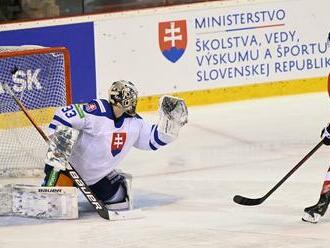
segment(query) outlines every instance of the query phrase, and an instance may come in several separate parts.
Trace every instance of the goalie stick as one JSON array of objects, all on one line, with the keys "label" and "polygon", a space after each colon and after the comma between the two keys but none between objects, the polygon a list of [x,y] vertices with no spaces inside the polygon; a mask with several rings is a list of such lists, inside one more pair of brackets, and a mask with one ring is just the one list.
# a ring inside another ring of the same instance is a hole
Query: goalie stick
[{"label": "goalie stick", "polygon": [[[91,204],[97,212],[102,218],[110,220],[110,217],[113,216],[113,212],[108,210],[104,204],[100,201],[90,189],[88,186],[68,161],[68,165],[66,168],[70,177],[74,181],[76,185],[86,198]],[[7,84],[2,83],[3,88],[15,101],[26,116],[42,137],[49,145],[50,141],[48,137],[41,128],[37,126],[31,115],[29,114],[27,110],[11,89]]]},{"label": "goalie stick", "polygon": [[296,171],[299,167],[303,165],[305,161],[311,157],[323,144],[323,141],[320,141],[302,160],[285,175],[270,191],[263,196],[259,198],[250,198],[239,195],[235,195],[233,199],[234,202],[241,205],[250,206],[260,205],[262,203],[278,188]]}]

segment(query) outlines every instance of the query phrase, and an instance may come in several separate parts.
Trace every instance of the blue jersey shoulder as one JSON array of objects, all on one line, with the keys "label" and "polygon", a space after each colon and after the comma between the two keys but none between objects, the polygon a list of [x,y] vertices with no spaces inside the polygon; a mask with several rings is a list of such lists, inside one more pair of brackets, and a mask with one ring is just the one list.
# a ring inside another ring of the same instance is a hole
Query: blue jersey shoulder
[{"label": "blue jersey shoulder", "polygon": [[111,119],[114,119],[114,116],[112,108],[108,101],[104,99],[93,99],[92,101],[87,104],[86,103],[83,107],[84,111],[85,112],[89,114],[99,116],[103,116],[107,117]]},{"label": "blue jersey shoulder", "polygon": [[139,115],[137,114],[133,117],[136,117],[138,119],[144,119]]},{"label": "blue jersey shoulder", "polygon": [[119,118],[117,119],[114,114],[112,105],[106,100],[104,99],[95,99],[83,106],[83,108],[86,113],[98,116],[104,116],[109,118],[117,122],[121,123],[126,118],[133,118],[142,119],[142,117],[137,114],[134,116],[129,115],[125,113]]}]

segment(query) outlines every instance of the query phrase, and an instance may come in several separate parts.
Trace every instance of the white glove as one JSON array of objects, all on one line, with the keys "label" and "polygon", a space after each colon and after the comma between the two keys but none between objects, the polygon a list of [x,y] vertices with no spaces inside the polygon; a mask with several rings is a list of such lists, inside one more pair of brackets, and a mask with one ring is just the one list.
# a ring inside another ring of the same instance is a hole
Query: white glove
[{"label": "white glove", "polygon": [[71,156],[72,148],[76,138],[74,136],[73,129],[65,126],[58,126],[55,132],[52,136],[50,141],[49,148],[46,155],[45,163],[49,165],[54,167],[54,169],[58,171],[66,169],[66,165],[69,158]]},{"label": "white glove", "polygon": [[188,121],[188,112],[187,107],[183,99],[173,96],[165,95],[160,98],[159,103],[159,111],[160,117],[158,127],[159,132],[174,138],[178,136],[179,131],[181,127],[185,125]]},{"label": "white glove", "polygon": [[45,162],[46,164],[51,166],[53,167],[55,171],[65,171],[66,169],[66,165],[67,161],[64,157],[57,153],[56,152],[55,154],[53,150],[49,148],[46,155]]}]

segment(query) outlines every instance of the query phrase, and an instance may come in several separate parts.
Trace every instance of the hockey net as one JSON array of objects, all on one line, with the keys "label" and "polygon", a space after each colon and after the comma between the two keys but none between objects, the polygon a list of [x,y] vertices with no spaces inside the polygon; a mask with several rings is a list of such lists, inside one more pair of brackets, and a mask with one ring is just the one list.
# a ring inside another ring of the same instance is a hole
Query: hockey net
[{"label": "hockey net", "polygon": [[[47,133],[46,129],[53,116],[55,109],[60,106],[64,106],[71,103],[70,69],[69,66],[69,53],[67,49],[62,47],[50,48],[35,46],[20,46],[18,47],[0,47],[0,82],[8,85],[28,110],[37,125],[43,129]],[[30,122],[10,95],[6,93],[0,83],[0,177],[14,176],[18,177],[23,176],[37,176],[41,175],[45,156],[48,146]]]}]

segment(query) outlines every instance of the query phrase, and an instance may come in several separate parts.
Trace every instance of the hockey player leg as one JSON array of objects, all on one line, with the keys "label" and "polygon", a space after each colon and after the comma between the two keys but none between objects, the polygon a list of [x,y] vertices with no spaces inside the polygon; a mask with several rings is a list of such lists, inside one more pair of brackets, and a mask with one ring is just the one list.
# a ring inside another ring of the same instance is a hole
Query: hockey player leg
[{"label": "hockey player leg", "polygon": [[123,210],[132,210],[133,208],[133,196],[131,188],[132,184],[132,176],[129,174],[120,172],[119,175],[122,177],[120,186],[118,190],[113,197],[112,197],[106,201],[105,200],[106,207],[110,210],[118,211]]},{"label": "hockey player leg", "polygon": [[313,223],[317,223],[320,219],[325,213],[327,209],[330,202],[330,191],[320,195],[319,201],[314,205],[306,208],[304,210],[305,213],[303,217],[302,218],[303,221]]},{"label": "hockey player leg", "polygon": [[[302,218],[302,220],[308,222],[313,223],[317,223],[319,220],[325,213],[328,207],[330,200],[330,167],[329,167],[323,183],[321,192],[320,197],[318,203],[310,207],[305,208],[304,213],[305,211],[305,214]],[[328,132],[326,129],[323,129],[326,131],[322,131],[321,137],[325,132],[328,133]],[[323,139],[325,139],[324,136]]]},{"label": "hockey player leg", "polygon": [[139,209],[133,209],[133,196],[131,188],[132,186],[132,179],[131,175],[124,173],[118,172],[114,170],[109,175],[90,187],[94,192],[103,202],[106,206],[109,211],[109,219],[112,221],[134,219],[144,218],[142,211]]},{"label": "hockey player leg", "polygon": [[119,211],[124,210],[129,210],[133,209],[133,197],[131,188],[132,184],[132,176],[129,174],[116,171],[114,171],[108,175],[107,178],[111,182],[115,182],[113,187],[117,187],[116,193],[115,191],[112,196],[107,199],[103,200],[109,210]]},{"label": "hockey player leg", "polygon": [[120,172],[119,174],[124,177],[124,178],[121,185],[124,190],[125,193],[122,202],[114,203],[110,203],[105,206],[109,209],[109,213],[110,219],[111,220],[115,221],[118,220],[139,219],[144,217],[143,213],[142,213],[141,209],[133,209],[133,203],[132,182],[132,176],[129,174]]}]

